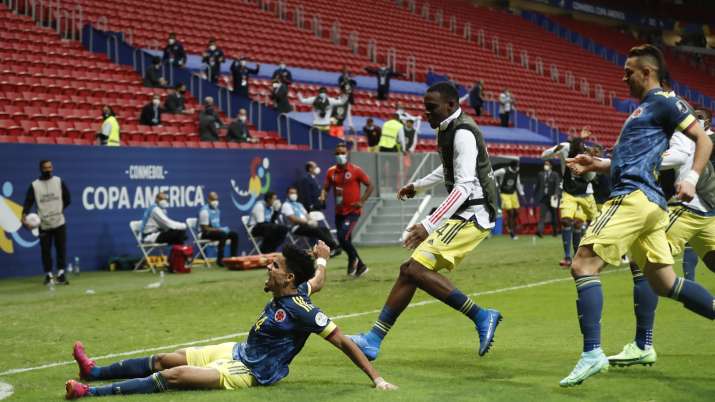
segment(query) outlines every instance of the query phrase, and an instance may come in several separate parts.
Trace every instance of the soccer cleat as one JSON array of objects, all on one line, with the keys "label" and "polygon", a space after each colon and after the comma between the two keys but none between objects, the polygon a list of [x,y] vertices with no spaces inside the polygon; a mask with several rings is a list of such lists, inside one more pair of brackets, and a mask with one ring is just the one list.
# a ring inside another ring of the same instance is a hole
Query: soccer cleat
[{"label": "soccer cleat", "polygon": [[69,282],[67,278],[66,279],[65,271],[63,270],[58,271],[57,282],[59,284],[69,285]]},{"label": "soccer cleat", "polygon": [[360,264],[354,274],[354,275],[356,278],[360,277],[369,271],[368,267],[364,264],[361,265]]},{"label": "soccer cleat", "polygon": [[380,349],[380,345],[381,341],[377,336],[369,332],[348,336],[358,347],[363,353],[370,362],[376,359]]},{"label": "soccer cleat", "polygon": [[52,273],[49,273],[45,275],[43,283],[45,285],[47,285],[54,281],[54,277],[53,277]]},{"label": "soccer cleat", "polygon": [[569,375],[560,381],[560,387],[569,387],[581,384],[586,379],[594,375],[608,371],[609,365],[608,359],[600,348],[598,348],[591,351],[582,353],[581,357],[574,368]]},{"label": "soccer cleat", "polygon": [[624,346],[623,350],[618,354],[613,356],[609,356],[608,359],[611,366],[625,367],[635,365],[644,365],[651,366],[656,362],[657,356],[654,348],[650,348],[646,350],[640,349],[634,341]]},{"label": "soccer cleat", "polygon": [[503,318],[499,311],[492,309],[486,309],[488,317],[477,323],[476,327],[479,337],[480,346],[479,349],[479,356],[484,356],[489,351],[493,341],[496,329]]},{"label": "soccer cleat", "polygon": [[73,348],[73,356],[79,367],[79,378],[86,380],[90,380],[91,369],[95,367],[96,363],[92,360],[88,358],[85,352],[83,345],[80,341],[76,341]]},{"label": "soccer cleat", "polygon": [[83,397],[90,396],[89,386],[74,380],[68,380],[66,383],[66,393],[65,398],[68,400],[77,399]]},{"label": "soccer cleat", "polygon": [[570,267],[572,263],[572,259],[570,258],[563,258],[559,263],[560,266],[564,268],[568,268]]},{"label": "soccer cleat", "polygon": [[356,260],[351,263],[349,262],[347,271],[347,275],[350,276],[355,276],[357,269],[358,261]]}]

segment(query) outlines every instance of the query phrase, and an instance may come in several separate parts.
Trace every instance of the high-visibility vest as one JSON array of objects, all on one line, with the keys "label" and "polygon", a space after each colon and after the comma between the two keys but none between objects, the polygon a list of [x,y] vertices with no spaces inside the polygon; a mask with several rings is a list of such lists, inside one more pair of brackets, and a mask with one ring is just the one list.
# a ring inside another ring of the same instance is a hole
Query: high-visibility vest
[{"label": "high-visibility vest", "polygon": [[382,128],[382,134],[378,146],[386,148],[395,148],[397,145],[397,140],[398,134],[400,130],[403,126],[397,119],[392,119],[386,122],[385,122]]},{"label": "high-visibility vest", "polygon": [[108,122],[111,126],[111,130],[107,142],[107,146],[120,146],[120,129],[119,124],[117,120],[114,116],[108,116],[104,123]]}]

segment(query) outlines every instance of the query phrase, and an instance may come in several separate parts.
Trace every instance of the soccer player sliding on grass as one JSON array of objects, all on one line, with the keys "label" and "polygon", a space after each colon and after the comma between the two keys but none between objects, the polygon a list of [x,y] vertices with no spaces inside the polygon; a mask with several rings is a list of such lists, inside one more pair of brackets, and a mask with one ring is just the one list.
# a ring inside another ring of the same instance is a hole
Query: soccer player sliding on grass
[{"label": "soccer player sliding on grass", "polygon": [[233,342],[203,347],[193,347],[142,358],[124,360],[108,366],[100,367],[87,357],[81,342],[75,343],[73,354],[80,368],[80,377],[85,380],[130,379],[108,385],[94,387],[72,380],[66,383],[66,399],[74,399],[87,396],[102,396],[124,394],[141,394],[161,392],[171,389],[227,389],[232,390],[259,385],[272,385],[288,375],[288,365],[300,351],[311,333],[318,334],[343,352],[362,370],[368,375],[377,389],[390,390],[398,388],[383,379],[351,340],[342,334],[340,330],[320,309],[313,305],[309,296],[322,288],[325,281],[325,267],[331,251],[321,240],[313,249],[314,259],[308,252],[289,245],[284,247],[282,254],[267,268],[268,276],[264,291],[273,293],[273,298],[264,308],[244,343]]},{"label": "soccer player sliding on grass", "polygon": [[584,342],[581,357],[570,374],[561,380],[560,385],[566,387],[579,384],[591,376],[607,370],[609,363],[600,346],[600,326],[603,298],[599,272],[607,264],[618,266],[622,255],[630,252],[632,259],[643,271],[650,285],[657,294],[680,301],[688,309],[710,319],[715,318],[715,301],[710,293],[697,283],[676,276],[672,267],[674,263],[666,235],[666,229],[669,224],[666,201],[661,188],[657,184],[657,172],[670,138],[675,131],[680,131],[695,142],[695,147],[692,168],[676,182],[676,196],[683,201],[691,201],[696,194],[696,184],[711,153],[712,143],[685,103],[661,89],[659,84],[665,76],[666,68],[662,53],[652,45],[644,45],[630,49],[624,68],[623,81],[628,85],[631,95],[640,100],[640,105],[625,122],[610,160],[582,154],[567,160],[569,168],[579,175],[588,172],[610,172],[612,185],[611,197],[604,205],[602,214],[589,227],[570,267],[578,292],[577,311]]},{"label": "soccer player sliding on grass", "polygon": [[476,123],[460,110],[458,92],[454,86],[446,81],[432,85],[427,91],[424,100],[427,118],[432,128],[437,129],[438,147],[443,164],[423,178],[400,189],[397,195],[400,200],[414,197],[417,191],[425,189],[439,183],[445,183],[449,195],[435,211],[423,221],[410,227],[403,246],[415,250],[409,260],[401,265],[399,275],[377,320],[370,331],[351,337],[370,360],[377,358],[381,343],[399,316],[411,301],[417,288],[421,289],[468,317],[475,324],[479,339],[479,355],[483,356],[489,351],[497,326],[502,318],[498,311],[479,307],[438,271],[445,269],[450,271],[489,234],[494,224],[497,209],[496,205],[497,189],[483,137]]}]

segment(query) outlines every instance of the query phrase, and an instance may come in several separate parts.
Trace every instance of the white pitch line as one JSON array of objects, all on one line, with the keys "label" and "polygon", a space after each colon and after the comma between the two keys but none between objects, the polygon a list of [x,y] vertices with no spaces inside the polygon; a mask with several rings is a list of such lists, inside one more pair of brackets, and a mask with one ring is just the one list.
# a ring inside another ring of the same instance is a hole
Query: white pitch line
[{"label": "white pitch line", "polygon": [[[241,332],[222,336],[214,337],[177,344],[140,349],[125,352],[115,353],[94,357],[93,360],[100,360],[166,350],[175,350],[180,348],[222,340],[242,337],[248,335],[248,332]],[[571,281],[572,277],[564,277],[520,285],[486,291],[472,293],[468,296],[482,296],[519,290],[543,286],[555,283],[567,281]],[[12,369],[0,373],[0,377],[9,375],[67,365],[76,364],[74,360],[55,362],[33,367]],[[369,311],[339,315],[330,318],[334,320],[344,319],[379,313],[381,310],[371,310]],[[409,308],[422,306],[442,302],[434,299],[412,303],[407,306]],[[625,271],[627,268],[602,272],[601,275],[605,274]]]}]

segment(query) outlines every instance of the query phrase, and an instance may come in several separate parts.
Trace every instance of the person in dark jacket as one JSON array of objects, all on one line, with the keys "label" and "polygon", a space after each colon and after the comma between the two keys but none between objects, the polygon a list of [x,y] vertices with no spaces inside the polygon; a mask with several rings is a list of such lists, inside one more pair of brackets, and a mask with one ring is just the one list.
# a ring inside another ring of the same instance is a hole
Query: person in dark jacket
[{"label": "person in dark jacket", "polygon": [[171,65],[178,67],[184,67],[186,63],[186,53],[183,46],[180,42],[176,40],[176,34],[172,32],[169,36],[166,47],[164,49],[162,58],[164,63],[168,63]]},{"label": "person in dark jacket", "polygon": [[481,109],[483,105],[483,99],[484,81],[479,79],[475,84],[470,90],[469,95],[469,102],[470,106],[474,109],[476,116],[481,116]]},{"label": "person in dark jacket", "polygon": [[308,161],[305,166],[305,173],[298,181],[296,185],[298,192],[298,201],[305,206],[308,212],[323,209],[323,204],[319,201],[321,189],[318,180],[318,176],[320,173],[320,167],[313,161]]},{"label": "person in dark jacket", "polygon": [[375,75],[377,78],[377,100],[387,100],[389,97],[390,86],[390,82],[391,78],[401,76],[400,73],[395,71],[390,67],[384,65],[378,68],[372,67],[366,67],[365,70],[369,73]]},{"label": "person in dark jacket", "polygon": [[148,67],[145,73],[144,80],[144,84],[146,87],[157,88],[163,88],[167,86],[167,81],[163,78],[162,73],[162,68],[161,59],[158,57],[152,57],[152,65]]},{"label": "person in dark jacket", "polygon": [[187,110],[185,106],[185,98],[186,86],[182,83],[178,83],[174,88],[170,88],[167,96],[165,100],[164,107],[166,113],[179,114],[186,113],[190,113],[194,110]]},{"label": "person in dark jacket", "polygon": [[545,222],[547,214],[551,215],[552,235],[557,237],[558,227],[558,217],[557,213],[559,188],[561,179],[559,174],[552,169],[552,165],[549,161],[545,161],[543,171],[538,174],[537,178],[537,182],[534,193],[534,200],[538,205],[540,209],[540,215],[537,227],[537,236],[543,237]]},{"label": "person in dark jacket", "polygon": [[212,97],[206,97],[204,101],[204,110],[199,115],[199,135],[201,141],[219,141],[219,130],[223,125],[223,124],[214,108]]},{"label": "person in dark jacket", "polygon": [[211,38],[209,41],[208,47],[203,54],[202,61],[206,66],[205,72],[208,80],[214,83],[218,82],[221,65],[225,60],[224,52],[219,48],[217,47],[215,38]]},{"label": "person in dark jacket", "polygon": [[233,92],[240,95],[250,98],[249,91],[249,75],[254,74],[252,75],[258,74],[260,67],[257,63],[254,69],[247,66],[247,61],[243,56],[237,60],[234,60],[230,67],[233,80]]},{"label": "person in dark jacket", "polygon": [[159,94],[154,94],[151,102],[147,104],[142,108],[139,120],[139,124],[150,126],[157,126],[161,125],[161,115],[165,110],[161,106],[161,100]]},{"label": "person in dark jacket", "polygon": [[278,68],[274,71],[272,75],[272,79],[280,78],[285,85],[288,86],[292,83],[293,79],[291,71],[287,69],[286,64],[282,61],[281,61]]},{"label": "person in dark jacket", "polygon": [[292,107],[289,101],[288,96],[288,87],[279,76],[273,80],[272,87],[271,95],[270,96],[273,102],[274,106],[278,111],[280,113],[288,113],[292,111]]},{"label": "person in dark jacket", "polygon": [[253,143],[258,142],[258,140],[250,136],[249,126],[248,128],[247,114],[246,110],[242,108],[239,111],[237,118],[229,124],[227,131],[227,140],[230,141],[241,143],[249,142]]},{"label": "person in dark jacket", "polygon": [[366,124],[363,128],[363,132],[367,139],[368,148],[369,152],[378,152],[379,148],[379,144],[381,136],[381,127],[374,125],[374,121],[371,117],[366,120]]},{"label": "person in dark jacket", "polygon": [[350,72],[348,70],[346,66],[343,66],[341,74],[338,79],[338,85],[340,89],[341,94],[347,97],[348,104],[352,105],[355,103],[354,98],[354,90],[356,89],[357,83]]}]

